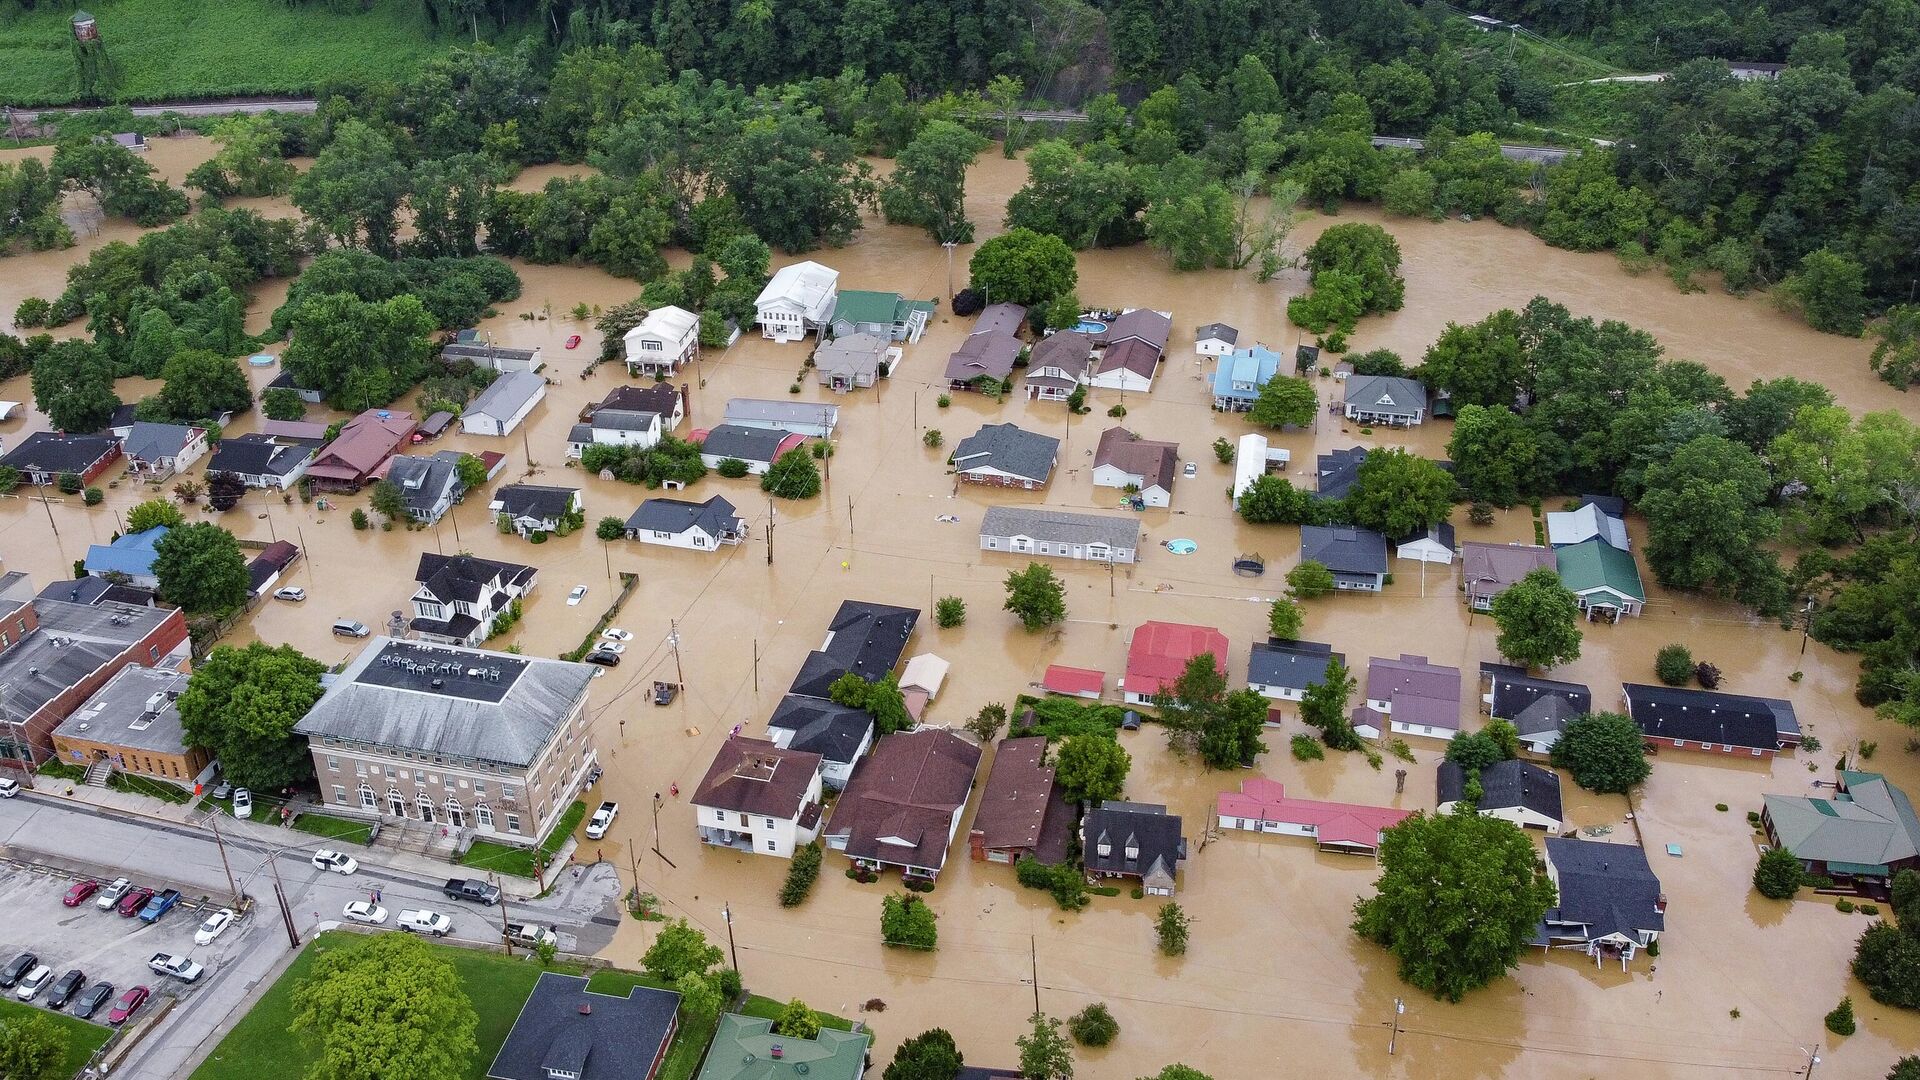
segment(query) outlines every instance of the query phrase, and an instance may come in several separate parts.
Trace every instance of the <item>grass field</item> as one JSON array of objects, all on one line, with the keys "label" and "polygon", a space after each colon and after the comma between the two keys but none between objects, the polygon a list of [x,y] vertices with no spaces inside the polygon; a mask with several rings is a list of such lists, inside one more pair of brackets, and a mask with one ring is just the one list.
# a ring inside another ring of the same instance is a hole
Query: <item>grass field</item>
[{"label": "grass field", "polygon": [[[533,849],[480,840],[476,840],[459,860],[460,864],[480,870],[534,878]],[[540,846],[542,858],[549,861],[570,836],[586,814],[585,802],[574,801]]]},{"label": "grass field", "polygon": [[[192,1080],[255,1080],[263,1076],[300,1076],[312,1060],[308,1047],[291,1031],[293,986],[306,977],[320,956],[330,950],[360,948],[373,939],[371,935],[333,932],[317,935],[192,1076]],[[543,969],[578,975],[578,969],[559,963],[549,970],[525,958],[428,942],[430,947],[451,959],[478,1014],[476,1038],[479,1049],[463,1075],[466,1080],[482,1080]],[[715,1026],[683,1024],[660,1072],[661,1080],[689,1080]],[[662,987],[659,982],[636,972],[605,970],[590,976],[589,990],[624,997],[633,986]]]},{"label": "grass field", "polygon": [[[333,4],[290,4],[280,0],[95,0],[86,6],[96,18],[109,58],[120,74],[112,92],[118,100],[138,102],[237,95],[304,93],[328,78],[403,77],[424,59],[466,39],[456,33],[435,33],[417,0],[375,0],[368,12]],[[0,100],[20,107],[74,103],[77,85],[69,25],[70,5],[43,4],[0,25]]]},{"label": "grass field", "polygon": [[66,1076],[75,1075],[111,1034],[108,1028],[79,1020],[64,1014],[0,998],[0,1020],[11,1021],[30,1015],[47,1017],[67,1038],[66,1055],[49,1075]]},{"label": "grass field", "polygon": [[365,823],[323,814],[309,812],[298,815],[291,824],[294,829],[330,839],[341,839],[352,843],[364,845],[370,841],[371,827]]}]

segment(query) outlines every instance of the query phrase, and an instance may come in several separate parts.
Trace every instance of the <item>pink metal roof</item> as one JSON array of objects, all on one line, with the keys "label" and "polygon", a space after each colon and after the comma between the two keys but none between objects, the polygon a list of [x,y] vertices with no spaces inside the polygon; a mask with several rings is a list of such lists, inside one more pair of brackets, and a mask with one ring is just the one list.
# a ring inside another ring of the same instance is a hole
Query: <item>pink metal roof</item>
[{"label": "pink metal roof", "polygon": [[1224,676],[1229,645],[1226,637],[1216,628],[1188,624],[1148,621],[1136,629],[1129,649],[1125,688],[1131,694],[1150,695],[1171,684],[1182,674],[1188,661],[1203,653],[1212,652],[1217,670]]},{"label": "pink metal roof", "polygon": [[1400,809],[1292,798],[1285,795],[1284,784],[1265,778],[1251,778],[1243,781],[1239,792],[1223,792],[1217,798],[1217,814],[1294,825],[1314,825],[1319,843],[1362,847],[1371,850],[1377,847],[1380,833],[1410,816],[1412,812]]},{"label": "pink metal roof", "polygon": [[1043,689],[1056,693],[1073,695],[1090,693],[1096,695],[1102,692],[1104,685],[1104,673],[1096,670],[1071,667],[1060,665],[1049,665],[1042,680]]}]

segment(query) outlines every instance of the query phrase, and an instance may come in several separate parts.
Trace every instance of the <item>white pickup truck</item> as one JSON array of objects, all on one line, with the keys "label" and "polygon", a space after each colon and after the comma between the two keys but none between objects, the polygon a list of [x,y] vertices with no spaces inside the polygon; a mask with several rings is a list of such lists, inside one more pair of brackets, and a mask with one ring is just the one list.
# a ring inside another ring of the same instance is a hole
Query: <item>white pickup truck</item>
[{"label": "white pickup truck", "polygon": [[166,953],[155,953],[149,962],[149,967],[157,973],[173,977],[189,983],[196,981],[204,972],[203,966],[185,956]]},{"label": "white pickup truck", "polygon": [[591,816],[585,831],[586,836],[590,839],[599,840],[605,836],[619,810],[617,802],[604,801]]}]

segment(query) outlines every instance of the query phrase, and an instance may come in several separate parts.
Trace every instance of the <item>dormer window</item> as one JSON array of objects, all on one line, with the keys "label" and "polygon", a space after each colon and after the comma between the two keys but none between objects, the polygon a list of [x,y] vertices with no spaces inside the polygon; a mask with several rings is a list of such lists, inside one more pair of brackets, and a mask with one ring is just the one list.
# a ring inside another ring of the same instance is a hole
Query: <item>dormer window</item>
[{"label": "dormer window", "polygon": [[1140,856],[1140,850],[1136,841],[1130,838],[1125,850],[1125,856],[1127,861],[1132,862],[1138,861]]},{"label": "dormer window", "polygon": [[1102,858],[1107,858],[1111,856],[1112,852],[1112,846],[1107,837],[1103,834],[1099,839],[1097,846],[1098,855]]}]

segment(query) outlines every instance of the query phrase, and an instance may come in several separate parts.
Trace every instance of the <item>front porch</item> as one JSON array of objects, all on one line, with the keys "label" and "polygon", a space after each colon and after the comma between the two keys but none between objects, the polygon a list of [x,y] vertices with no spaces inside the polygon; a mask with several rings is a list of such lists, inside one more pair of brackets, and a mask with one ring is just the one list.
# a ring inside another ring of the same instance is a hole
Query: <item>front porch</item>
[{"label": "front porch", "polygon": [[878,859],[849,857],[855,869],[876,875],[891,868],[900,870],[904,882],[922,881],[931,884],[937,880],[939,870],[887,862]]},{"label": "front porch", "polygon": [[709,846],[747,853],[755,853],[752,834],[704,824],[697,827],[701,842]]}]

